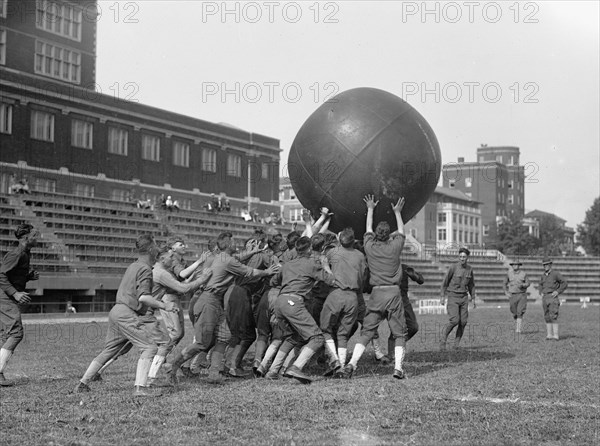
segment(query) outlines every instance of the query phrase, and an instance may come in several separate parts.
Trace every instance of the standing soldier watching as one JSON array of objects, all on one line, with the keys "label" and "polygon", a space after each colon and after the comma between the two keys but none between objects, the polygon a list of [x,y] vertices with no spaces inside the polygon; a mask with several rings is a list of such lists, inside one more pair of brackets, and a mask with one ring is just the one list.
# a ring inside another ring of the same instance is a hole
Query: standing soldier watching
[{"label": "standing soldier watching", "polygon": [[457,327],[454,344],[454,348],[458,348],[468,320],[468,309],[469,299],[475,301],[473,268],[467,262],[470,252],[467,248],[463,247],[459,249],[459,261],[451,265],[443,281],[441,290],[440,305],[446,304],[446,294],[448,295],[447,310],[449,317],[449,322],[446,327],[443,338],[440,342],[440,350],[445,350],[447,338],[454,328]]},{"label": "standing soldier watching", "polygon": [[552,260],[546,256],[542,262],[544,268],[544,272],[541,277],[540,282],[540,293],[542,296],[542,302],[544,311],[544,315],[547,328],[547,340],[559,340],[559,336],[558,319],[560,302],[558,296],[564,292],[568,285],[568,283],[558,271],[552,269]]},{"label": "standing soldier watching", "polygon": [[510,306],[510,310],[516,322],[515,333],[521,333],[522,327],[522,320],[526,310],[527,302],[527,288],[531,285],[524,271],[520,270],[522,263],[519,261],[513,261],[508,264],[513,268],[509,270],[504,282],[504,290],[506,295],[509,299]]},{"label": "standing soldier watching", "polygon": [[27,282],[36,280],[40,277],[38,272],[30,268],[30,249],[38,245],[39,232],[29,224],[20,224],[15,231],[15,235],[19,242],[16,248],[5,255],[0,266],[0,337],[2,344],[0,351],[0,386],[6,387],[14,385],[14,382],[5,379],[3,372],[16,347],[23,339],[24,333],[19,305],[24,305],[30,302],[30,297],[25,291]]}]

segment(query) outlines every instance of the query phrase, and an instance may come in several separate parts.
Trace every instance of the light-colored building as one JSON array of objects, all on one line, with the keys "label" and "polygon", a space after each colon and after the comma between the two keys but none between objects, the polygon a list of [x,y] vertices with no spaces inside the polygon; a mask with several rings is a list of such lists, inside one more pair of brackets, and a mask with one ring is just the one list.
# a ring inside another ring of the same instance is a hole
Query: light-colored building
[{"label": "light-colored building", "polygon": [[303,224],[303,212],[306,211],[296,196],[290,181],[288,177],[281,177],[279,183],[279,191],[280,213],[285,222],[298,222]]},{"label": "light-colored building", "polygon": [[528,234],[536,238],[540,238],[540,227],[539,220],[532,218],[528,217],[524,217],[521,221],[523,226],[527,227],[528,231]]},{"label": "light-colored building", "polygon": [[[540,237],[540,227],[544,219],[554,219],[554,220],[562,230],[563,236],[561,243],[563,251],[570,252],[574,250],[574,241],[575,231],[573,228],[566,226],[566,220],[554,214],[536,209],[525,214],[525,218],[537,221],[538,225],[538,233],[537,237]],[[541,243],[545,243],[543,239]]]},{"label": "light-colored building", "polygon": [[482,242],[482,216],[480,207],[481,203],[473,199],[459,190],[438,186],[430,199],[419,213],[405,225],[406,232],[427,248],[441,250],[449,246],[459,246],[480,247]]}]

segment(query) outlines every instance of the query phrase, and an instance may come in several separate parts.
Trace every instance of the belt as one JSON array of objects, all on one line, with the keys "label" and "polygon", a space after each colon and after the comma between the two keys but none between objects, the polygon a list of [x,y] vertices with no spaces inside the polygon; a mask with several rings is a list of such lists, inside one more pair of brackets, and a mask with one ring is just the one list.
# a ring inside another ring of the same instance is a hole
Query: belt
[{"label": "belt", "polygon": [[216,291],[210,290],[204,290],[203,293],[207,293],[210,294],[215,297],[223,300],[224,294],[220,294],[215,292]]},{"label": "belt", "polygon": [[376,285],[378,286],[373,286],[373,288],[397,288],[400,286],[396,285]]}]

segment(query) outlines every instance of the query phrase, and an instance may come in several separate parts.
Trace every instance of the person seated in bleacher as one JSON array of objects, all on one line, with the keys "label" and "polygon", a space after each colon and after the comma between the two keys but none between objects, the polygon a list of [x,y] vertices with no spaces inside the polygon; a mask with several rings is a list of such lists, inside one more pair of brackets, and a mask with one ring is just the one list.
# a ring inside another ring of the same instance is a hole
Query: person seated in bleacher
[{"label": "person seated in bleacher", "polygon": [[137,208],[140,209],[152,209],[152,207],[151,200],[147,199],[145,200],[141,199],[137,201]]},{"label": "person seated in bleacher", "polygon": [[230,212],[231,210],[231,205],[229,199],[225,199],[224,206],[223,210],[227,212]]},{"label": "person seated in bleacher", "polygon": [[157,203],[160,207],[161,209],[166,210],[166,198],[164,194],[162,194],[158,197],[158,201]]},{"label": "person seated in bleacher", "polygon": [[171,196],[167,196],[166,200],[165,201],[165,206],[167,210],[172,211],[173,209],[173,201]]},{"label": "person seated in bleacher", "polygon": [[241,212],[241,216],[246,222],[251,221],[252,221],[252,217],[250,213],[248,211],[246,207],[244,207]]},{"label": "person seated in bleacher", "polygon": [[29,194],[31,193],[27,178],[23,178],[15,182],[16,176],[12,175],[10,180],[11,184],[9,187],[9,193],[16,194]]},{"label": "person seated in bleacher", "polygon": [[21,188],[21,193],[25,194],[29,194],[31,193],[28,181],[26,177],[25,177],[20,180]]},{"label": "person seated in bleacher", "polygon": [[11,194],[15,194],[19,193],[21,188],[21,184],[16,180],[16,176],[12,173],[9,178],[9,182],[8,193]]},{"label": "person seated in bleacher", "polygon": [[221,211],[220,210],[220,205],[219,198],[214,195],[216,194],[212,193],[211,196],[212,211],[215,212]]},{"label": "person seated in bleacher", "polygon": [[66,305],[65,314],[67,315],[72,314],[76,314],[77,312],[76,308],[73,306],[71,301],[67,301]]}]

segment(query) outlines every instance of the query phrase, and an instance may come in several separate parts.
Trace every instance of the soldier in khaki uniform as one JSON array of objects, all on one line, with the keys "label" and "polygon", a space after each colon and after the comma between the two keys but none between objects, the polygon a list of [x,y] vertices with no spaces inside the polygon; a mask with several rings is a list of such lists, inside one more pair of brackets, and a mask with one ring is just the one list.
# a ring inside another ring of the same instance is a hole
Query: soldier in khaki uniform
[{"label": "soldier in khaki uniform", "polygon": [[517,333],[521,333],[522,327],[522,320],[526,310],[527,304],[527,288],[531,285],[524,271],[520,270],[522,263],[516,260],[509,263],[509,265],[513,268],[509,270],[504,282],[504,290],[506,295],[509,299],[510,306],[510,310],[516,322],[515,331]]}]

